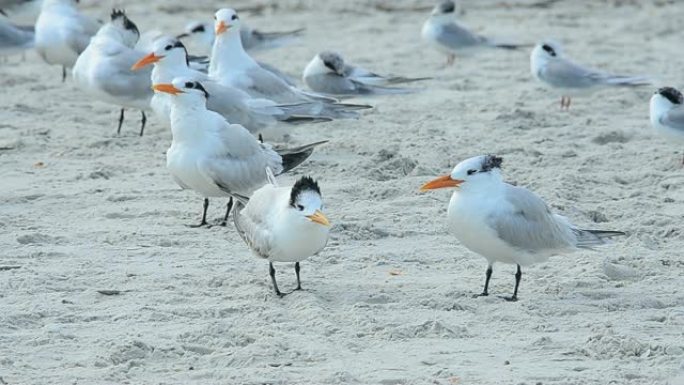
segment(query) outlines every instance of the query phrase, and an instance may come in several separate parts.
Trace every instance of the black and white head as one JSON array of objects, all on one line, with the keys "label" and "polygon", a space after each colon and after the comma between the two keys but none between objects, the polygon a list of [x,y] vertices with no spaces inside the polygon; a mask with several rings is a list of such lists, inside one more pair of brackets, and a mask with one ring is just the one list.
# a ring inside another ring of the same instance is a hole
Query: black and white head
[{"label": "black and white head", "polygon": [[124,10],[113,9],[111,13],[111,24],[117,28],[120,31],[126,45],[133,47],[138,41],[140,37],[140,33],[137,27],[126,15]]},{"label": "black and white head", "polygon": [[200,82],[189,78],[179,77],[173,79],[172,83],[162,83],[153,85],[153,89],[157,92],[161,92],[184,98],[194,99],[201,98],[206,101],[209,96],[209,94]]},{"label": "black and white head", "polygon": [[241,22],[237,13],[234,9],[224,8],[217,11],[214,16],[214,34],[218,37],[224,34],[229,36],[237,34],[239,36]]},{"label": "black and white head", "polygon": [[682,105],[684,102],[684,97],[680,91],[672,87],[662,87],[655,93],[666,99],[671,103],[677,105]]},{"label": "black and white head", "polygon": [[557,58],[562,56],[562,50],[560,44],[556,42],[552,41],[546,41],[536,45],[532,52],[532,56],[540,59],[544,59],[549,60],[553,58]]},{"label": "black and white head", "polygon": [[310,177],[305,176],[296,181],[291,190],[289,202],[289,208],[307,220],[320,225],[329,226],[330,224],[328,220],[322,212],[323,208],[323,201],[318,183]]},{"label": "black and white head", "polygon": [[433,9],[431,15],[433,17],[441,17],[452,18],[455,13],[456,5],[454,1],[450,0],[444,0],[437,4]]},{"label": "black and white head", "polygon": [[342,74],[344,69],[344,61],[342,57],[338,53],[330,51],[325,51],[318,54],[318,57],[324,67],[331,72],[337,73],[338,74]]},{"label": "black and white head", "polygon": [[203,43],[208,45],[212,43],[214,38],[214,30],[211,24],[209,23],[197,21],[193,21],[188,23],[185,27],[184,33],[177,36],[179,38],[183,38],[188,37],[193,41]]},{"label": "black and white head", "polygon": [[164,36],[155,40],[152,46],[153,50],[152,54],[153,58],[148,59],[152,62],[155,62],[163,60],[168,63],[189,66],[188,54],[186,48],[182,42],[176,38],[168,36]]},{"label": "black and white head", "polygon": [[501,180],[501,166],[503,159],[495,155],[481,155],[464,160],[456,165],[450,174],[439,177],[427,183],[421,187],[421,191],[450,187],[459,187],[466,184],[493,181],[497,182]]}]

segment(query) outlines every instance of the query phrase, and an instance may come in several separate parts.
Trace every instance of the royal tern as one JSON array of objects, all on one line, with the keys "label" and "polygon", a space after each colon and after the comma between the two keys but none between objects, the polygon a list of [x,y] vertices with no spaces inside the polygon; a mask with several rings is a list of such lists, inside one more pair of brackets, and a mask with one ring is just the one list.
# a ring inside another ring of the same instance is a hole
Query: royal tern
[{"label": "royal tern", "polygon": [[[275,48],[280,47],[290,42],[300,35],[306,29],[302,28],[290,31],[278,32],[263,32],[253,29],[246,25],[243,25],[240,31],[241,41],[245,50],[257,50]],[[177,36],[180,38],[188,37],[204,54],[210,54],[211,52],[215,37],[213,24],[207,22],[193,21],[186,24],[185,32]]]},{"label": "royal tern", "polygon": [[451,174],[440,177],[423,185],[421,191],[450,187],[456,188],[449,203],[447,214],[451,231],[463,245],[487,259],[488,263],[484,288],[482,296],[488,295],[488,288],[494,262],[517,264],[515,288],[512,296],[506,299],[516,301],[521,277],[521,267],[545,261],[551,256],[574,251],[580,248],[590,248],[607,243],[605,239],[625,234],[618,231],[588,230],[579,229],[562,216],[553,213],[542,199],[527,189],[508,184],[503,181],[500,168],[502,158],[492,155],[484,155],[467,159],[456,165]]},{"label": "royal tern", "polygon": [[[684,97],[680,91],[672,87],[662,87],[651,97],[650,104],[650,121],[655,130],[667,138],[679,141],[684,141]],[[682,160],[682,165],[684,165],[684,154]]]},{"label": "royal tern", "polygon": [[447,65],[453,65],[456,53],[463,53],[478,48],[484,47],[510,49],[516,49],[523,45],[506,43],[473,33],[459,23],[455,19],[455,6],[454,2],[450,0],[446,0],[441,2],[435,6],[430,16],[423,25],[422,32],[423,39],[447,55]]},{"label": "royal tern", "polygon": [[616,75],[588,68],[574,62],[567,58],[558,44],[551,42],[544,42],[535,46],[531,53],[530,60],[530,67],[533,76],[552,88],[559,90],[562,94],[560,104],[561,108],[569,109],[571,102],[571,97],[595,90],[600,87],[621,86],[641,86],[650,84],[649,78],[641,76],[630,76]]},{"label": "royal tern", "polygon": [[292,187],[279,187],[272,183],[267,184],[254,192],[250,199],[238,196],[233,220],[238,233],[256,255],[269,261],[269,272],[275,293],[282,298],[286,294],[280,291],[277,284],[273,262],[294,262],[297,281],[297,287],[293,290],[301,290],[300,271],[300,261],[317,254],[327,245],[330,224],[323,212],[323,201],[319,186],[311,177],[301,177]]},{"label": "royal tern", "polygon": [[151,67],[144,71],[135,72],[130,69],[132,65],[145,56],[144,52],[139,51],[134,48],[140,36],[137,26],[121,10],[113,10],[111,14],[111,21],[100,28],[86,49],[78,58],[72,71],[74,79],[80,88],[98,99],[121,107],[118,125],[117,134],[120,132],[124,117],[124,108],[138,108],[142,114],[140,136],[142,136],[146,122],[145,110],[150,109],[150,101],[153,95],[151,87]]},{"label": "royal tern", "polygon": [[303,81],[313,91],[325,94],[346,96],[353,95],[373,95],[396,94],[415,92],[415,89],[392,87],[386,87],[391,85],[430,79],[430,78],[385,77],[356,66],[346,63],[340,54],[329,51],[325,51],[316,55],[309,63],[303,73]]},{"label": "royal tern", "polygon": [[260,67],[243,49],[240,38],[240,21],[236,12],[231,9],[221,9],[215,13],[215,30],[216,34],[209,71],[209,76],[222,84],[238,88],[257,98],[265,98],[281,104],[309,103],[313,101],[318,101],[322,110],[330,114],[337,114],[333,118],[355,117],[359,116],[351,109],[360,109],[369,108],[369,106],[342,104],[338,104],[336,99],[318,94],[306,92],[287,84],[276,76]]},{"label": "royal tern", "polygon": [[0,19],[0,57],[26,51],[34,46],[34,30],[32,26],[22,26],[16,25],[5,19]]},{"label": "royal tern", "polygon": [[205,198],[201,226],[206,224],[206,212],[209,197],[230,197],[224,223],[227,219],[232,205],[232,193],[247,196],[267,182],[266,167],[270,168],[276,174],[281,174],[290,170],[304,161],[312,154],[314,147],[325,142],[318,142],[295,148],[275,148],[269,144],[260,142],[240,125],[228,123],[223,116],[206,108],[207,98],[211,96],[200,82],[187,78],[176,78],[171,83],[155,84],[153,87],[156,92],[163,92],[173,95],[171,106],[170,121],[173,138],[171,146],[167,152],[167,167],[175,180],[183,189],[191,189]]},{"label": "royal tern", "polygon": [[[254,134],[268,127],[279,121],[294,124],[330,121],[325,116],[306,115],[306,106],[301,105],[293,106],[279,106],[270,100],[253,98],[243,91],[216,83],[205,74],[188,67],[188,58],[187,51],[182,42],[175,38],[165,36],[159,38],[154,42],[152,51],[133,65],[132,69],[137,70],[153,63],[154,67],[151,77],[153,84],[169,83],[176,77],[190,78],[195,81],[200,81],[211,97],[207,101],[207,108],[224,116],[229,123],[240,124]],[[155,93],[151,101],[151,105],[156,114],[166,121],[169,120],[172,96],[165,93]]]},{"label": "royal tern", "polygon": [[35,47],[40,56],[49,64],[54,64],[62,66],[62,81],[66,79],[66,68],[72,68],[78,57],[87,47],[92,36],[97,32],[101,24],[78,11],[77,6],[78,0],[44,0],[35,27]]}]

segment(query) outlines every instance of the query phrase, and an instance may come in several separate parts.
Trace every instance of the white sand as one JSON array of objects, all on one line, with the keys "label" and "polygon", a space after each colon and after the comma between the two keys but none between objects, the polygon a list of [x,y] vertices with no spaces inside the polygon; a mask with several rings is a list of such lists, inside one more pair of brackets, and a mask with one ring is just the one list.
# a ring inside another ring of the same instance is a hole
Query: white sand
[{"label": "white sand", "polygon": [[[34,53],[0,64],[0,170],[0,265],[20,268],[0,271],[0,384],[635,384],[674,384],[684,362],[684,230],[684,171],[679,165],[684,145],[670,143],[653,133],[648,121],[648,99],[656,87],[608,91],[573,100],[571,112],[559,112],[558,97],[531,80],[527,51],[483,51],[442,70],[445,57],[423,45],[418,34],[427,12],[376,10],[370,0],[350,2],[284,1],[260,14],[243,13],[242,19],[265,31],[307,27],[305,38],[289,48],[260,53],[258,57],[298,76],[315,52],[336,49],[350,60],[381,72],[435,77],[420,94],[369,100],[375,107],[359,119],[292,129],[293,142],[332,140],[282,183],[292,183],[298,175],[310,174],[319,179],[333,227],[330,245],[319,255],[301,264],[304,290],[280,300],[272,293],[266,262],[255,258],[231,228],[192,229],[184,226],[199,221],[201,198],[176,187],[164,167],[171,132],[152,116],[145,137],[137,137],[139,114],[130,110],[120,138],[115,135],[118,110],[78,93],[71,79],[62,85],[60,69],[43,64]],[[559,257],[524,270],[519,303],[509,303],[496,296],[512,293],[514,266],[496,265],[489,298],[471,298],[482,289],[486,262],[447,234],[445,213],[450,192],[418,193],[420,184],[448,171],[461,159],[486,152],[503,155],[506,177],[539,193],[553,208],[584,227],[627,231],[630,235],[608,248]],[[511,1],[468,1],[463,22],[483,33],[531,43],[551,35],[565,44],[566,51],[577,60],[619,72],[656,75],[663,84],[682,86],[683,71],[681,22],[684,18],[684,3],[677,1],[561,1],[546,10]],[[185,23],[185,0],[123,1],[130,17],[144,30],[156,27],[178,32]],[[295,286],[292,266],[278,264],[279,282],[284,291]],[[208,2],[189,16],[208,19],[221,2]],[[225,200],[213,200],[209,211],[213,222],[223,215]],[[105,19],[109,11],[90,2],[86,10]],[[397,7],[432,6],[432,2],[386,2]],[[120,295],[104,296],[97,290],[121,290]]]}]

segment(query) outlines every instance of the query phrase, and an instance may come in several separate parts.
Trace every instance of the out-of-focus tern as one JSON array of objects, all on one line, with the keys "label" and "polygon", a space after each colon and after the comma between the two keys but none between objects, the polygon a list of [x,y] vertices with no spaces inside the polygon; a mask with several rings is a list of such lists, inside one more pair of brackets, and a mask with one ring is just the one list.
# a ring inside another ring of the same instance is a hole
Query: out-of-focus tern
[{"label": "out-of-focus tern", "polygon": [[[244,24],[240,30],[241,41],[244,49],[250,51],[275,48],[280,47],[292,41],[303,33],[305,29],[302,28],[290,31],[278,32],[263,32],[253,29]],[[189,37],[195,46],[196,45],[202,54],[210,54],[212,49],[215,37],[213,23],[193,21],[187,24],[184,33],[177,36],[181,38]]]},{"label": "out-of-focus tern", "polygon": [[451,231],[464,246],[484,257],[488,262],[485,284],[481,296],[487,296],[493,263],[499,262],[517,265],[515,288],[512,296],[508,300],[517,300],[518,289],[522,274],[521,267],[545,261],[551,256],[574,251],[580,248],[589,248],[605,244],[606,239],[625,234],[618,231],[588,230],[579,229],[562,216],[553,213],[542,199],[527,189],[508,184],[503,181],[500,169],[502,158],[492,155],[484,155],[467,159],[459,163],[450,174],[438,178],[423,185],[421,191],[450,187],[456,188],[449,203],[447,214]]},{"label": "out-of-focus tern", "polygon": [[[207,99],[207,108],[224,116],[228,122],[241,125],[253,133],[257,133],[267,127],[279,121],[294,124],[322,122],[332,120],[323,116],[306,115],[307,109],[305,105],[289,106],[278,106],[272,101],[264,99],[256,99],[244,92],[235,88],[222,85],[212,80],[205,74],[188,67],[188,55],[185,47],[178,39],[166,36],[156,39],[153,45],[153,51],[134,64],[132,69],[137,70],[153,63],[152,78],[153,84],[170,83],[174,78],[179,77],[191,78],[195,81],[200,81],[211,97]],[[151,101],[151,105],[156,114],[168,122],[171,106],[172,95],[164,93],[155,93]]]},{"label": "out-of-focus tern", "polygon": [[250,198],[238,197],[233,219],[238,233],[256,255],[269,261],[269,272],[275,293],[281,297],[287,294],[280,291],[277,284],[273,262],[294,262],[297,281],[297,287],[293,290],[301,290],[300,271],[300,261],[317,254],[327,245],[330,224],[323,212],[323,201],[319,186],[311,177],[301,177],[292,187],[278,187],[274,180],[254,192]]},{"label": "out-of-focus tern", "polygon": [[337,103],[336,99],[322,95],[303,91],[286,83],[268,71],[260,67],[243,49],[239,35],[240,21],[236,12],[231,9],[221,9],[215,13],[215,27],[216,37],[210,62],[209,75],[219,83],[241,89],[256,98],[265,98],[281,104],[287,104],[308,103],[314,101],[319,101],[320,109],[334,118],[356,117],[359,115],[351,110],[369,108],[369,106]]},{"label": "out-of-focus tern", "polygon": [[140,134],[142,137],[146,121],[145,110],[150,108],[150,101],[153,95],[151,87],[151,67],[144,71],[135,72],[130,69],[132,65],[145,56],[144,52],[139,51],[134,48],[140,36],[137,26],[121,10],[113,10],[111,14],[111,21],[103,26],[93,38],[85,51],[79,56],[73,69],[74,80],[80,88],[101,100],[121,107],[118,125],[117,134],[120,132],[124,117],[124,108],[138,108],[142,114],[142,118]]},{"label": "out-of-focus tern", "polygon": [[34,30],[32,26],[21,26],[13,24],[8,20],[0,17],[0,57],[26,51],[34,46]]},{"label": "out-of-focus tern", "polygon": [[329,51],[324,51],[315,56],[306,67],[303,73],[303,81],[313,91],[325,94],[345,96],[354,95],[371,95],[398,94],[414,92],[416,89],[392,87],[386,87],[389,85],[398,84],[430,79],[425,78],[386,77],[346,63],[340,54]]},{"label": "out-of-focus tern", "polygon": [[454,2],[450,0],[446,0],[441,2],[435,6],[430,16],[424,24],[422,30],[422,35],[423,39],[447,55],[447,65],[453,65],[456,53],[462,54],[477,48],[488,47],[492,48],[515,49],[523,45],[502,42],[483,36],[474,33],[455,21],[455,6]]},{"label": "out-of-focus tern", "polygon": [[318,142],[294,148],[275,148],[269,144],[260,142],[240,125],[228,123],[222,115],[206,109],[206,102],[211,96],[201,83],[189,78],[175,78],[172,83],[156,84],[153,87],[156,92],[163,92],[173,95],[171,106],[170,120],[173,139],[172,144],[167,153],[167,167],[175,180],[183,189],[191,189],[204,197],[204,209],[200,226],[206,225],[206,214],[209,197],[230,197],[224,223],[227,219],[232,205],[232,194],[247,196],[267,182],[266,167],[270,168],[277,175],[286,172],[300,164],[312,154],[314,147],[326,142]]},{"label": "out-of-focus tern", "polygon": [[641,76],[634,76],[616,75],[585,67],[572,61],[565,56],[559,44],[551,42],[544,42],[535,46],[530,57],[530,64],[532,75],[536,78],[552,88],[557,89],[562,94],[560,104],[561,108],[569,109],[571,102],[571,96],[585,94],[602,87],[626,86],[630,87],[647,85],[651,83],[648,78]]},{"label": "out-of-focus tern", "polygon": [[100,29],[101,23],[79,12],[77,7],[78,0],[44,0],[35,27],[35,47],[40,56],[49,64],[54,64],[62,66],[62,81],[66,79],[66,68],[72,68],[78,57],[87,47],[91,38]]},{"label": "out-of-focus tern", "polygon": [[[680,91],[672,87],[662,87],[651,97],[650,104],[650,121],[655,130],[666,138],[678,141],[684,141],[684,97]],[[683,153],[682,164],[684,167],[684,155]]]}]

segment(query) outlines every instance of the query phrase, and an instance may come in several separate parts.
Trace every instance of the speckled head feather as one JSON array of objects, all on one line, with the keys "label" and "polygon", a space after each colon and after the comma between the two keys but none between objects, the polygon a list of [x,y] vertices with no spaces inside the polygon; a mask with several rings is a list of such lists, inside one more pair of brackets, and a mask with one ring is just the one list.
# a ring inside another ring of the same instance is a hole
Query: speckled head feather
[{"label": "speckled head feather", "polygon": [[495,168],[499,168],[500,170],[503,159],[504,158],[491,154],[490,155],[486,155],[483,160],[481,168],[481,172],[486,172],[490,171]]},{"label": "speckled head feather", "polygon": [[320,188],[315,180],[308,176],[304,176],[297,181],[292,188],[289,202],[290,206],[294,207],[298,196],[302,193],[306,191],[313,191],[320,195],[321,195]]},{"label": "speckled head feather", "polygon": [[657,93],[664,97],[674,104],[684,104],[684,97],[681,92],[676,89],[672,87],[663,87],[658,90]]},{"label": "speckled head feather", "polygon": [[455,10],[455,4],[452,0],[448,0],[440,3],[438,7],[439,11],[439,13],[445,14],[449,13],[453,13]]},{"label": "speckled head feather", "polygon": [[125,11],[126,10],[121,10],[113,9],[111,15],[111,20],[114,21],[120,18],[123,18],[123,25],[124,29],[132,31],[137,35],[140,36],[139,30],[138,29],[135,23],[134,23],[126,16]]},{"label": "speckled head feather", "polygon": [[341,56],[335,52],[327,51],[319,53],[319,57],[322,61],[325,66],[334,72],[341,74],[344,67],[344,62]]}]

